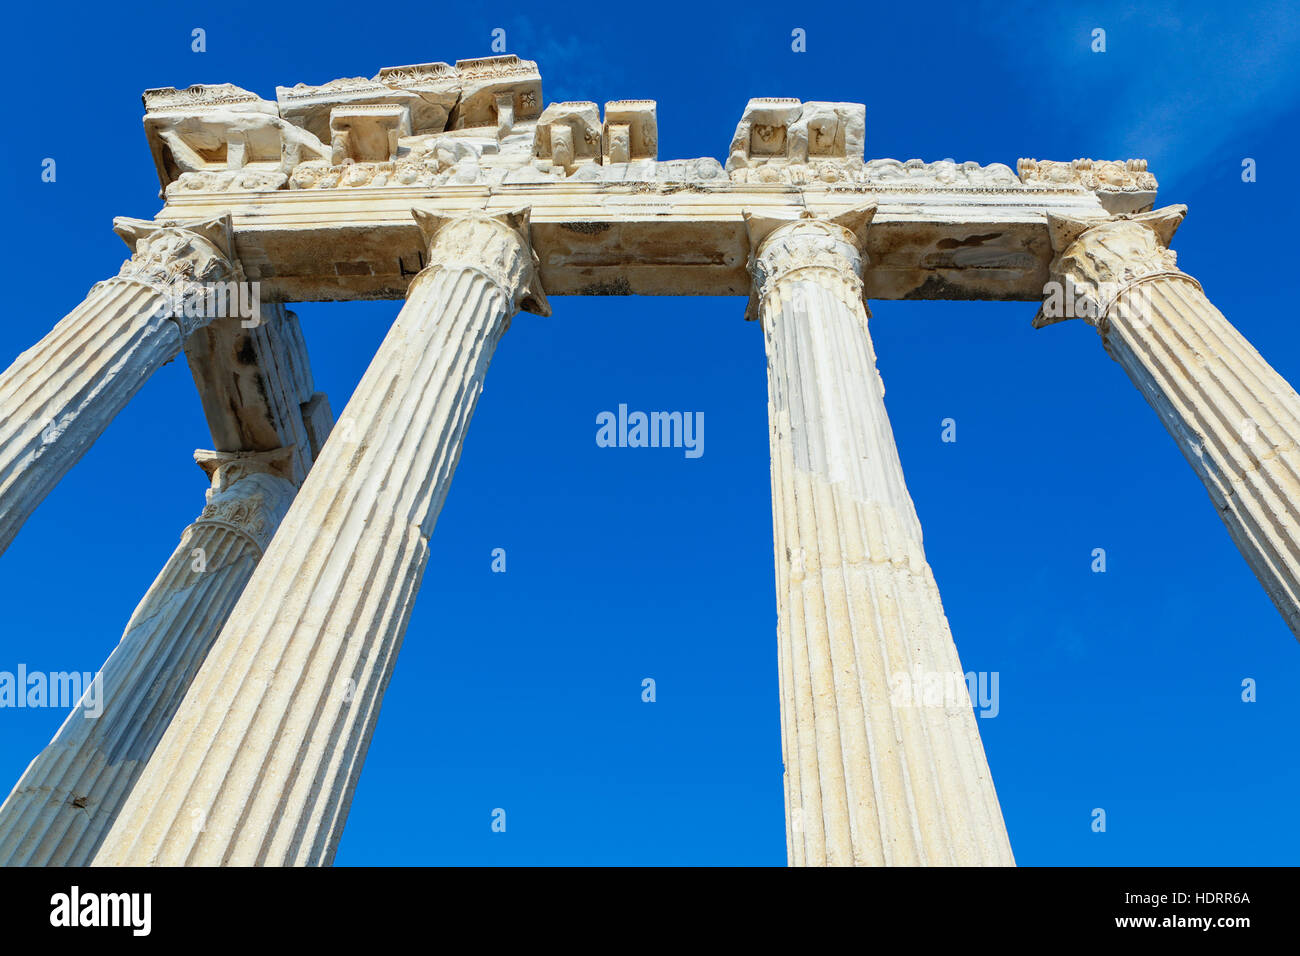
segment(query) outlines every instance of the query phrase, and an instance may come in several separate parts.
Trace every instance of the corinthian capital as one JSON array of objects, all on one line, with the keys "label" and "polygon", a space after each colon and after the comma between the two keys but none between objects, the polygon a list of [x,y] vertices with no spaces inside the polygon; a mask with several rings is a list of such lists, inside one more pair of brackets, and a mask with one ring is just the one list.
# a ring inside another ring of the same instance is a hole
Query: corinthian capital
[{"label": "corinthian capital", "polygon": [[746,212],[744,216],[750,243],[749,269],[754,281],[745,318],[758,318],[758,306],[780,281],[795,274],[811,271],[834,275],[853,291],[859,301],[862,296],[862,272],[866,259],[864,250],[866,235],[877,208],[874,202],[831,217],[819,217],[808,209],[798,218],[777,218],[760,216]]},{"label": "corinthian capital", "polygon": [[211,486],[206,493],[206,504],[194,525],[215,524],[230,528],[248,537],[264,552],[280,522],[291,504],[296,490],[292,480],[292,448],[285,447],[265,452],[224,452],[196,450],[195,460],[210,478]]},{"label": "corinthian capital", "polygon": [[1176,254],[1167,247],[1187,212],[1186,205],[1173,205],[1147,213],[1116,216],[1100,220],[1080,220],[1047,213],[1050,237],[1055,256],[1050,266],[1050,280],[1044,291],[1044,302],[1033,322],[1036,329],[1070,318],[1082,318],[1095,326],[1099,325],[1118,295],[1136,282],[1158,275],[1186,275],[1177,269]]},{"label": "corinthian capital", "polygon": [[423,234],[427,248],[426,265],[414,282],[443,270],[466,270],[479,272],[500,288],[511,304],[511,312],[521,310],[549,317],[551,311],[541,283],[539,260],[531,242],[530,207],[523,208],[492,214],[477,211],[447,215],[434,211],[415,208],[412,213]]},{"label": "corinthian capital", "polygon": [[114,220],[113,230],[131,247],[133,255],[123,263],[119,277],[170,288],[243,279],[235,256],[231,216],[227,214],[210,220],[187,222],[151,221],[119,217]]}]

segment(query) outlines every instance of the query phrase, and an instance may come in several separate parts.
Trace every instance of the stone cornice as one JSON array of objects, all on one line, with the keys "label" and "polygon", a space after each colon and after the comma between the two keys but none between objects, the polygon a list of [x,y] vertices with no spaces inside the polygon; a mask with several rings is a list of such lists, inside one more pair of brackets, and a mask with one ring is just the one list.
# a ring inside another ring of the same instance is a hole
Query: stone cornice
[{"label": "stone cornice", "polygon": [[[322,84],[279,87],[273,102],[230,84],[147,90],[145,126],[165,193],[257,193],[282,190],[524,185],[579,182],[713,186],[724,184],[791,186],[806,192],[877,187],[906,192],[917,189],[1018,189],[1043,185],[1092,191],[1112,214],[1150,209],[1156,185],[1143,160],[1058,162],[1021,159],[1016,172],[1002,163],[865,159],[865,106],[857,103],[758,97],[747,104],[723,163],[712,157],[658,160],[657,104],[648,98],[607,101],[603,120],[595,102],[543,103],[537,63],[507,56],[383,68],[372,78],[342,78]],[[388,110],[403,111],[390,142],[342,150],[332,117],[339,110],[354,116]]]}]

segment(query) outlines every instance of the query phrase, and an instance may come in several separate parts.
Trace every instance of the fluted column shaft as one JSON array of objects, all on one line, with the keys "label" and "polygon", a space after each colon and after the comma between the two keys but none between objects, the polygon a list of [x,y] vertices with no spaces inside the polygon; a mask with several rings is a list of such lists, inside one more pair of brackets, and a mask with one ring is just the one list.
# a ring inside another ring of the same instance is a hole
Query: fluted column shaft
[{"label": "fluted column shaft", "polygon": [[1300,396],[1208,300],[1197,281],[1177,268],[1175,254],[1166,247],[1187,209],[1179,206],[1100,224],[1053,222],[1060,249],[1052,273],[1065,292],[1058,301],[1050,296],[1036,322],[1039,327],[1069,317],[1081,317],[1098,329],[1106,352],[1119,363],[1154,410],[1205,487],[1222,522],[1291,630],[1300,636]]},{"label": "fluted column shaft", "polygon": [[785,763],[789,862],[794,865],[1012,864],[1011,850],[966,691],[936,700],[898,691],[946,677],[951,687],[963,674],[933,576],[924,556],[919,522],[906,487],[886,412],[863,300],[859,243],[853,232],[833,222],[805,219],[780,227],[762,241],[751,261],[768,358],[770,440],[778,609],[782,736]]},{"label": "fluted column shaft", "polygon": [[179,354],[186,334],[205,320],[177,313],[173,307],[185,282],[225,282],[238,273],[229,257],[228,224],[223,221],[172,226],[119,219],[118,230],[133,245],[134,255],[124,263],[117,277],[95,285],[84,301],[34,346],[21,354],[0,378],[0,554],[7,548],[27,518],[156,370]]},{"label": "fluted column shaft", "polygon": [[332,860],[424,568],[430,535],[448,489],[494,348],[521,302],[544,311],[524,211],[493,218],[475,214],[448,220],[416,213],[430,241],[429,264],[412,282],[406,302],[360,383],[126,806],[95,860],[96,865],[279,865],[328,863]]},{"label": "fluted column shaft", "polygon": [[0,809],[0,865],[88,865],[126,800],[292,500],[296,487],[278,473],[290,469],[287,448],[280,468],[268,462],[268,455],[218,456],[207,503],[198,519],[184,530],[179,545],[132,615],[120,642],[96,678],[96,693],[81,700],[47,747],[33,761]]}]

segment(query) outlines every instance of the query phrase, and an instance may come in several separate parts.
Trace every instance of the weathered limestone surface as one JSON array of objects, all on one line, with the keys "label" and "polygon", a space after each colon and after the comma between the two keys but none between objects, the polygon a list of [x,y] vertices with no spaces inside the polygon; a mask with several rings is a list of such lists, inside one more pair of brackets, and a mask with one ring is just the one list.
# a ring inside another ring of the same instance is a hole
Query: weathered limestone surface
[{"label": "weathered limestone surface", "polygon": [[1197,281],[1176,267],[1176,255],[1166,247],[1187,211],[1181,205],[1098,224],[1056,217],[1051,224],[1058,255],[1052,269],[1060,294],[1049,296],[1034,323],[1038,327],[1077,316],[1098,329],[1106,352],[1121,366],[1157,414],[1202,482],[1235,543],[1294,633],[1300,638],[1300,431],[1300,397],[1206,297]]},{"label": "weathered limestone surface", "polygon": [[155,370],[179,354],[186,337],[206,319],[189,317],[171,308],[183,283],[226,282],[238,276],[238,265],[232,261],[229,218],[181,224],[149,223],[119,218],[114,227],[134,250],[116,277],[96,285],[81,304],[55,326],[38,344],[21,354],[0,378],[0,531],[0,553],[5,550],[27,518],[62,477],[75,464]]},{"label": "weathered limestone surface", "polygon": [[88,709],[86,699],[72,712],[49,745],[34,760],[0,809],[0,865],[88,865],[148,760],[292,500],[296,486],[284,477],[292,469],[289,449],[268,453],[233,454],[195,453],[213,479],[202,514],[183,533],[178,547],[131,617],[120,642],[99,673],[101,713]]},{"label": "weathered limestone surface", "polygon": [[872,201],[879,210],[867,243],[874,267],[865,278],[869,298],[1038,299],[1052,254],[1043,213],[1092,218],[1150,208],[1156,183],[1142,161],[1020,161],[1020,173],[1003,164],[865,158],[866,110],[862,104],[761,97],[748,102],[722,164],[713,157],[659,159],[656,103],[652,100],[606,101],[603,118],[595,101],[544,104],[537,64],[511,56],[383,68],[376,76],[278,88],[275,103],[228,84],[147,91],[145,125],[168,202],[160,216],[197,218],[228,210],[234,218],[238,253],[250,278],[261,280],[267,301],[400,298],[423,265],[421,238],[407,211],[418,204],[448,213],[530,207],[534,242],[548,294],[742,295],[747,291],[745,210],[788,216],[808,208],[830,216]]},{"label": "weathered limestone surface", "polygon": [[1078,184],[1094,192],[1107,212],[1114,214],[1130,214],[1150,211],[1154,203],[1157,186],[1156,178],[1148,171],[1146,159],[1130,159],[1124,162],[1086,159],[1077,159],[1068,163],[1021,158],[1016,165],[1020,181],[1029,184]]},{"label": "weathered limestone surface", "polygon": [[326,395],[315,391],[307,350],[297,316],[277,303],[262,304],[260,322],[252,323],[237,317],[218,318],[188,337],[184,351],[196,384],[215,448],[219,452],[270,451],[281,447],[291,449],[293,481],[300,484],[334,424]]},{"label": "weathered limestone surface", "polygon": [[492,354],[516,309],[549,312],[539,284],[525,210],[494,218],[479,214],[450,218],[416,212],[430,243],[426,265],[268,550],[94,862],[98,865],[328,864],[333,856],[426,561],[427,542],[447,492]]},{"label": "weathered limestone surface", "polygon": [[927,704],[894,694],[901,678],[916,684],[942,674],[961,681],[962,669],[924,552],[919,522],[906,487],[883,401],[883,391],[867,326],[860,248],[874,208],[867,207],[837,218],[785,221],[752,217],[754,297],[766,341],[779,629],[781,711],[790,864],[798,865],[1011,865],[1012,854],[968,697]]}]

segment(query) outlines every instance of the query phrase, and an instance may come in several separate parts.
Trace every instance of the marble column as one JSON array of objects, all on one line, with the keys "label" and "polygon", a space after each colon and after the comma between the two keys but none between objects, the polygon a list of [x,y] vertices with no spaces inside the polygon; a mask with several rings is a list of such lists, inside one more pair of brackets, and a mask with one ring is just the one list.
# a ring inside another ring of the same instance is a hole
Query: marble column
[{"label": "marble column", "polygon": [[907,489],[883,401],[863,296],[861,247],[875,207],[869,206],[832,219],[804,218],[786,222],[748,217],[754,289],[750,309],[762,322],[767,354],[783,752],[785,764],[788,852],[791,865],[1010,865],[1014,862],[956,651],[933,575],[924,555],[920,525]]},{"label": "marble column", "polygon": [[427,265],[412,281],[405,304],[351,399],[134,791],[94,860],[95,865],[307,865],[331,863],[427,560],[428,540],[445,497],[496,345],[519,307],[548,314],[530,241],[528,211],[488,216],[479,212],[449,218],[415,211],[429,246]]},{"label": "marble column", "polygon": [[174,309],[189,284],[228,282],[240,277],[238,265],[232,261],[229,217],[210,221],[168,225],[118,218],[114,228],[134,250],[116,277],[100,283],[36,345],[19,355],[0,377],[0,507],[0,554],[6,549],[32,512],[157,369],[178,355],[188,334],[211,318],[186,315],[194,309]]},{"label": "marble column", "polygon": [[1040,327],[1070,318],[1082,318],[1098,330],[1105,352],[1118,362],[1158,416],[1205,487],[1220,519],[1293,633],[1300,637],[1300,451],[1300,396],[1209,301],[1197,280],[1177,268],[1175,253],[1167,247],[1187,208],[1178,204],[1148,213],[1103,220],[1076,220],[1048,215],[1055,255],[1047,296],[1034,324]]},{"label": "marble column", "polygon": [[195,453],[212,480],[203,512],[183,533],[179,545],[133,614],[119,643],[96,678],[96,686],[74,709],[51,742],[33,761],[0,809],[0,865],[88,865],[129,794],[293,499],[296,488],[285,476],[293,469],[289,448],[277,452],[239,454]]}]

